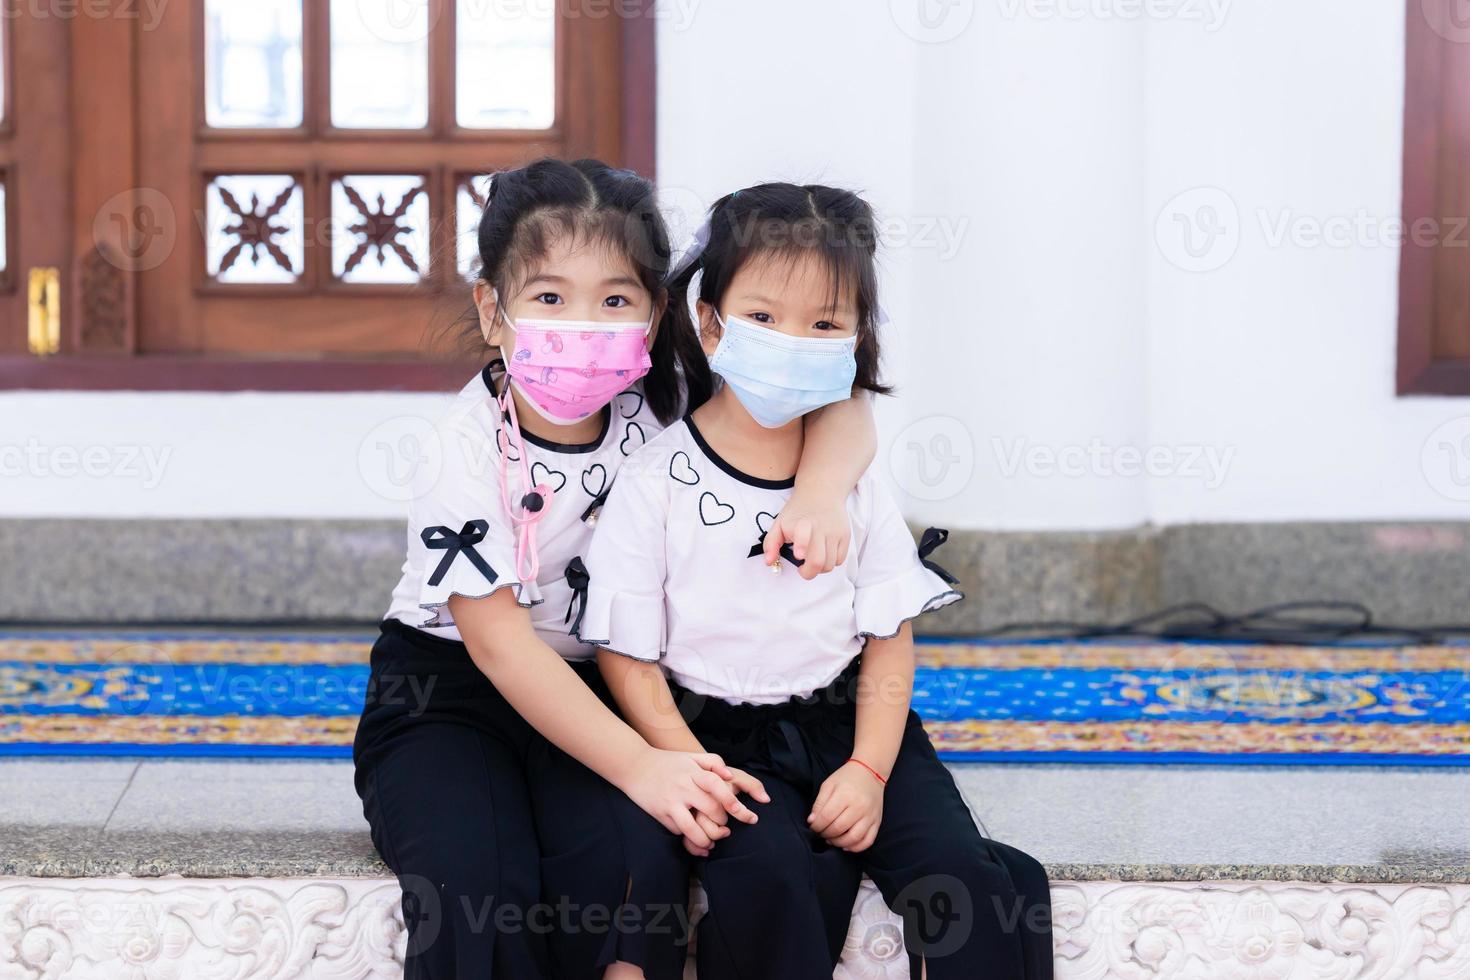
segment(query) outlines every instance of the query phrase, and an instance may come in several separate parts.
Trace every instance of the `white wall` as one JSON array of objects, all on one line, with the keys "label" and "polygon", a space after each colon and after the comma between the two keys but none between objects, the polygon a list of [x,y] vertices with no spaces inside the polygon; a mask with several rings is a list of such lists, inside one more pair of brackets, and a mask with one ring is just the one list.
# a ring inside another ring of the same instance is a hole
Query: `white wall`
[{"label": "white wall", "polygon": [[[960,528],[1109,528],[1152,522],[1465,517],[1470,497],[1467,402],[1392,395],[1398,248],[1379,240],[1398,211],[1403,87],[1403,3],[1239,0],[893,0],[886,4],[752,0],[684,5],[660,24],[658,167],[668,206],[691,215],[719,193],[765,178],[823,181],[861,188],[889,221],[885,300],[895,322],[888,338],[889,373],[902,395],[882,405],[883,461],[907,492],[910,515]],[[0,394],[0,516],[395,516],[401,509],[393,468],[412,456],[418,418],[434,415],[440,395]],[[1315,227],[1348,232],[1343,245],[1312,244]],[[1213,215],[1224,232],[1208,247],[1202,231]]]},{"label": "white wall", "polygon": [[314,516],[343,518],[397,516],[404,512],[398,473],[417,455],[415,440],[448,399],[438,394],[316,394],[84,393],[48,392],[0,394],[0,515],[9,516],[204,517]]},{"label": "white wall", "polygon": [[1404,3],[1295,0],[1290,3],[1236,2],[1222,29],[1212,35],[1176,22],[1153,25],[1149,43],[1149,215],[1158,214],[1176,194],[1212,184],[1225,192],[1239,214],[1239,250],[1222,268],[1201,274],[1179,270],[1155,247],[1149,264],[1150,432],[1158,444],[1197,443],[1235,452],[1227,481],[1213,492],[1187,480],[1154,481],[1151,510],[1159,521],[1470,517],[1458,467],[1470,458],[1458,443],[1466,431],[1453,421],[1470,415],[1465,399],[1396,398],[1394,384],[1399,250],[1391,241],[1400,210],[1404,71]]}]

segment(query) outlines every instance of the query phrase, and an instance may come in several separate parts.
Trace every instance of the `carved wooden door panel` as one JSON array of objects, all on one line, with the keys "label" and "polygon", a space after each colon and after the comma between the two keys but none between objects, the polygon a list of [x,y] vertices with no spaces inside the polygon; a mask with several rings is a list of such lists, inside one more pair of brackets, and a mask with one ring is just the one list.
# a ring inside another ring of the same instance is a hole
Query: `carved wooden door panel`
[{"label": "carved wooden door panel", "polygon": [[61,348],[66,338],[61,314],[70,277],[70,192],[67,163],[70,151],[70,107],[66,93],[68,25],[57,17],[11,16],[9,10],[0,21],[0,355],[49,354]]},{"label": "carved wooden door panel", "polygon": [[472,267],[477,176],[544,154],[589,153],[616,159],[620,151],[617,87],[620,26],[616,18],[567,17],[550,2],[509,4],[492,0],[186,0],[170,4],[156,30],[138,34],[138,63],[147,68],[138,117],[139,181],[185,215],[169,255],[139,277],[138,344],[143,351],[307,358],[324,356],[411,357],[423,352],[434,326],[454,317],[464,290],[435,299]]},{"label": "carved wooden door panel", "polygon": [[[541,155],[597,156],[615,164],[648,168],[652,153],[652,0],[172,0],[89,0],[62,17],[46,5],[25,5],[0,21],[5,34],[0,162],[0,387],[337,389],[442,386],[433,335],[466,308],[483,176]],[[46,358],[31,355],[36,310],[60,314],[41,322]],[[31,268],[44,272],[39,294],[28,293]]]}]

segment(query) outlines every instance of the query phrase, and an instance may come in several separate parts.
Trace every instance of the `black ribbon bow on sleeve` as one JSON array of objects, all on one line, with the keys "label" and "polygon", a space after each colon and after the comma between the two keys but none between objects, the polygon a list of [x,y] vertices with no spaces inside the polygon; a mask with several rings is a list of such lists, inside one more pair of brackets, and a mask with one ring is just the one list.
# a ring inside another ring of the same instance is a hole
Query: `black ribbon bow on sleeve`
[{"label": "black ribbon bow on sleeve", "polygon": [[[568,564],[565,570],[565,580],[574,593],[568,606],[564,623],[571,622],[571,627],[568,631],[569,635],[577,635],[586,610],[587,596],[590,583],[590,576],[581,558],[575,556]],[[576,611],[575,622],[572,622],[574,608]]]},{"label": "black ribbon bow on sleeve", "polygon": [[[794,566],[799,568],[805,564],[805,560],[796,558],[791,544],[787,542],[782,544],[779,553],[779,557],[789,562]],[[763,555],[765,534],[757,538],[756,542],[751,548],[747,557],[755,557]]]},{"label": "black ribbon bow on sleeve", "polygon": [[929,559],[929,555],[947,542],[950,532],[946,529],[930,527],[923,532],[918,548],[918,554],[922,564],[937,575],[951,586],[959,584],[959,580],[945,569]]},{"label": "black ribbon bow on sleeve", "polygon": [[428,581],[429,586],[436,586],[440,584],[458,555],[463,553],[488,582],[494,584],[498,575],[475,550],[475,546],[485,539],[489,526],[486,520],[481,519],[466,522],[458,533],[445,526],[426,527],[421,533],[421,540],[429,550],[441,550],[445,552]]}]

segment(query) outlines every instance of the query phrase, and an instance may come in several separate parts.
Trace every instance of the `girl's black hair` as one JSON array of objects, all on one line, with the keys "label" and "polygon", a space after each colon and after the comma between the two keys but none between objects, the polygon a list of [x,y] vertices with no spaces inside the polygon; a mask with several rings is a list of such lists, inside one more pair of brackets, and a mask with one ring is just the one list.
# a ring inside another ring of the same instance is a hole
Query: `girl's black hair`
[{"label": "girl's black hair", "polygon": [[[655,301],[662,297],[671,255],[668,231],[657,205],[653,184],[636,173],[587,158],[571,162],[546,158],[494,176],[478,230],[479,278],[493,286],[502,298],[513,296],[559,236],[572,235],[581,243],[614,247],[631,260],[640,281]],[[673,321],[671,303],[660,324],[651,353],[652,367],[643,384],[650,410],[667,425],[682,412],[681,384],[690,372],[708,379],[707,361],[696,336]],[[478,317],[472,328],[479,337]]]},{"label": "girl's black hair", "polygon": [[[698,298],[719,310],[731,281],[744,265],[756,258],[793,261],[813,251],[822,258],[831,274],[832,304],[835,308],[851,287],[858,311],[855,387],[879,394],[888,394],[892,389],[879,381],[880,352],[876,322],[879,310],[876,261],[877,225],[872,208],[854,192],[829,186],[767,183],[737,191],[718,200],[709,210],[710,239],[702,255],[670,284],[670,309],[676,314],[675,332],[697,335],[697,326],[690,321],[688,294],[695,272],[704,271]],[[689,401],[691,410],[709,397],[711,382],[707,361],[689,374]]]}]

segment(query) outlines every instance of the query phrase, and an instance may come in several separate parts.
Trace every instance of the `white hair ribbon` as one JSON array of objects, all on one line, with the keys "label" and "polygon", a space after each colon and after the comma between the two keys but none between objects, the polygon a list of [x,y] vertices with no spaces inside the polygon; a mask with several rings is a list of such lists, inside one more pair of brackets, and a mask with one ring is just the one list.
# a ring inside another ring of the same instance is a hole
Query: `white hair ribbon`
[{"label": "white hair ribbon", "polygon": [[707,214],[700,226],[696,229],[666,276],[665,283],[671,283],[687,271],[689,267],[699,260],[709,245],[711,234],[711,220]]}]

